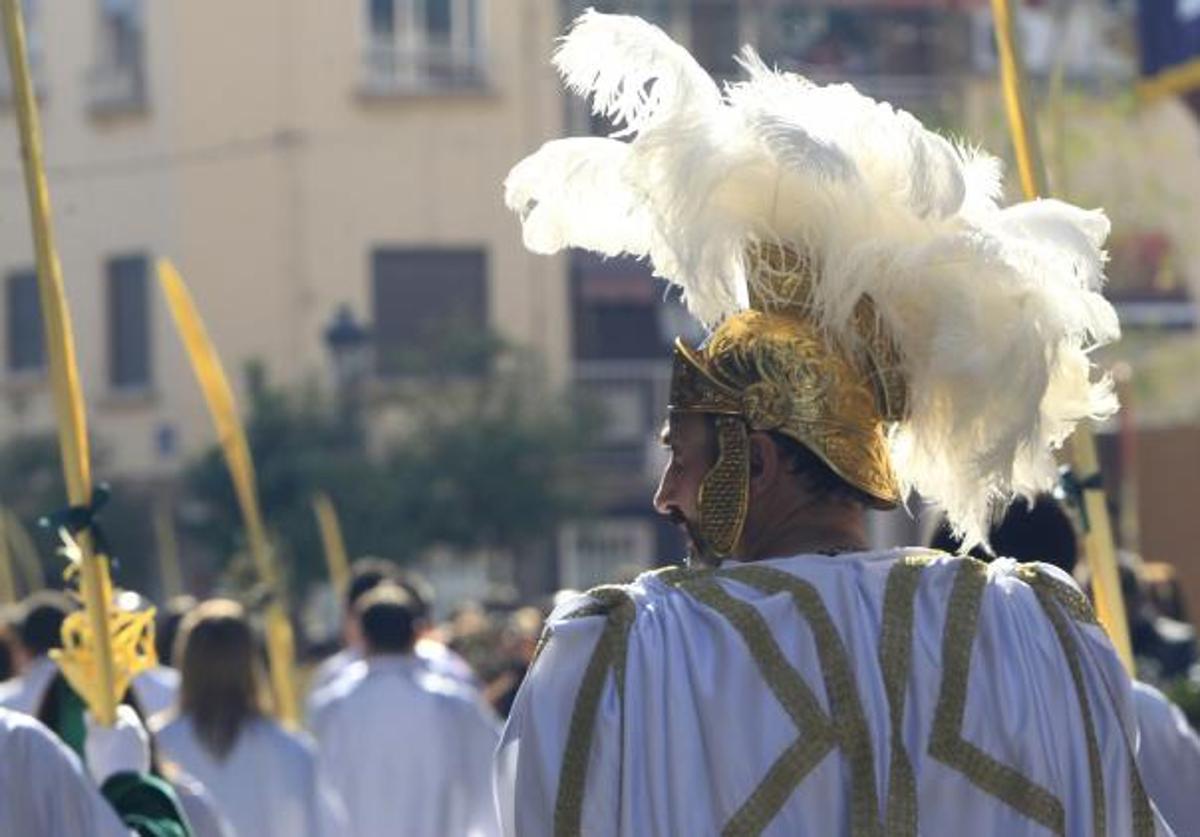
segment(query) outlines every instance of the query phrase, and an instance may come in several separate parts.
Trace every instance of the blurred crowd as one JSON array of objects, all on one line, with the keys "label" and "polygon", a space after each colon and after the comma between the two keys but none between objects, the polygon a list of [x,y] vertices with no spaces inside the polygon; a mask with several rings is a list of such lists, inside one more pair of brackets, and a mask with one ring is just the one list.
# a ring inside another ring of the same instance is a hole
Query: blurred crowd
[{"label": "blurred crowd", "polygon": [[[300,728],[275,721],[259,614],[232,600],[177,597],[155,608],[157,665],[137,676],[123,701],[150,732],[151,772],[172,784],[198,837],[275,836],[498,834],[491,787],[492,756],[502,724],[534,655],[543,620],[554,603],[496,610],[473,604],[460,607],[439,624],[432,620],[433,591],[423,579],[384,559],[357,560],[342,599],[343,621],[337,651],[321,659],[300,659],[295,676],[306,696]],[[0,633],[0,706],[35,717],[85,761],[85,705],[53,663],[64,619],[79,605],[62,592],[44,589],[10,610]],[[139,611],[152,605],[134,593],[121,593],[117,606]]]},{"label": "blurred crowd", "polygon": [[[305,696],[302,724],[286,726],[274,719],[259,614],[230,599],[175,598],[156,607],[157,666],[138,676],[123,701],[150,732],[151,772],[171,784],[199,837],[322,837],[326,835],[485,835],[499,833],[491,787],[492,756],[503,722],[537,650],[542,623],[557,602],[575,595],[567,590],[546,601],[521,607],[460,606],[439,623],[432,618],[434,591],[422,579],[390,561],[369,558],[356,561],[342,599],[341,637],[332,654],[300,661],[296,675]],[[1200,723],[1200,674],[1196,638],[1171,568],[1123,552],[1120,565],[1138,676],[1149,696],[1137,698],[1139,714],[1160,713],[1162,721],[1141,720],[1144,739],[1150,726],[1179,727],[1200,754],[1200,741],[1186,725]],[[11,610],[0,633],[0,706],[36,717],[82,759],[87,752],[85,706],[52,662],[64,619],[77,605],[63,593],[41,590]],[[991,533],[992,552],[977,552],[986,561],[998,555],[1053,564],[1086,589],[1088,580],[1074,526],[1057,500],[1047,496],[1014,505]],[[954,551],[958,545],[944,525],[932,534],[931,546]],[[122,593],[118,606],[140,610],[152,605],[135,594]]]}]

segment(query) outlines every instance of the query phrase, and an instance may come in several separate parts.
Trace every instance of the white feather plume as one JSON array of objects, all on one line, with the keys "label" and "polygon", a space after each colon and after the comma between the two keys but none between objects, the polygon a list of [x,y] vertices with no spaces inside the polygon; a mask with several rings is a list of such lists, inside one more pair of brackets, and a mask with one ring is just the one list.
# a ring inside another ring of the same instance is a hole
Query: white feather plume
[{"label": "white feather plume", "polygon": [[720,90],[690,55],[659,29],[635,17],[600,14],[590,10],[575,22],[553,59],[570,89],[592,97],[594,110],[619,126],[614,138],[582,138],[553,141],[514,167],[506,183],[506,202],[522,215],[526,245],[541,253],[577,246],[609,255],[647,256],[656,273],[679,287],[691,312],[710,327],[748,304],[746,250],[753,241],[779,241],[809,252],[818,265],[813,311],[832,338],[852,342],[849,326],[857,303],[868,294],[900,350],[910,403],[908,414],[892,428],[893,462],[904,483],[941,505],[969,544],[982,540],[993,504],[1046,488],[1056,477],[1052,452],[1082,419],[1109,416],[1117,407],[1108,380],[1093,381],[1088,350],[1118,337],[1116,314],[1100,294],[1108,223],[1103,214],[1049,199],[999,208],[1000,164],[995,158],[926,130],[914,117],[842,84],[825,86],[769,69],[749,48],[739,57],[747,79]]}]

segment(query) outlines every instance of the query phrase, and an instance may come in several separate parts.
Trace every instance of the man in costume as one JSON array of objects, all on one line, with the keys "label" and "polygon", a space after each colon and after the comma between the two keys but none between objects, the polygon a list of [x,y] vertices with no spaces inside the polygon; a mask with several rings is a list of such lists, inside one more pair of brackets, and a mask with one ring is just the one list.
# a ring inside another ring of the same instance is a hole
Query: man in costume
[{"label": "man in costume", "polygon": [[720,90],[684,49],[641,19],[588,13],[577,22],[554,58],[569,88],[592,95],[596,111],[618,126],[617,137],[555,140],[513,168],[505,198],[521,214],[527,247],[547,254],[570,246],[647,258],[711,332],[701,347],[677,343],[666,441],[671,453],[654,504],[687,530],[690,565],[647,574],[630,586],[599,588],[555,610],[496,755],[500,814],[507,834],[1011,835],[1169,834],[1137,775],[1129,680],[1085,598],[1066,575],[1048,566],[979,561],[921,549],[866,551],[865,510],[895,507],[911,488],[941,504],[968,547],[984,538],[992,505],[1048,487],[1057,473],[1052,453],[1082,418],[1110,415],[1116,406],[1106,380],[1092,378],[1087,349],[1117,337],[1116,315],[1099,293],[1108,223],[1102,214],[1049,200],[1000,208],[999,161],[925,130],[914,118],[842,85],[824,87],[768,69],[748,50],[741,60],[749,78]]}]

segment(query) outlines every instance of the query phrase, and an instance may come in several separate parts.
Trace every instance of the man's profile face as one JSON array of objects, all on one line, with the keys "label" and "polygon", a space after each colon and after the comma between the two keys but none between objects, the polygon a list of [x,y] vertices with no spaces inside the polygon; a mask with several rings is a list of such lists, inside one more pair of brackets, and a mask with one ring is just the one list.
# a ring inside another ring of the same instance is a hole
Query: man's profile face
[{"label": "man's profile face", "polygon": [[671,413],[660,439],[670,453],[653,501],[657,511],[671,519],[686,534],[692,558],[698,557],[699,552],[696,534],[699,523],[698,502],[699,490],[704,477],[712,465],[715,458],[714,442],[709,422],[704,415],[692,413]]}]

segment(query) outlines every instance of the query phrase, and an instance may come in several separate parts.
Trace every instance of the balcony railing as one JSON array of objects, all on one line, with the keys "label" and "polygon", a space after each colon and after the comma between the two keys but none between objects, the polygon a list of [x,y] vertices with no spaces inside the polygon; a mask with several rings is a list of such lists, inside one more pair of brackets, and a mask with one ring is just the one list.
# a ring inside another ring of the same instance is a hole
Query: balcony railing
[{"label": "balcony railing", "polygon": [[483,52],[479,48],[427,43],[409,47],[385,42],[368,45],[364,53],[363,64],[362,93],[371,96],[385,96],[411,94],[423,94],[461,90],[477,90],[487,87],[486,61]]}]

